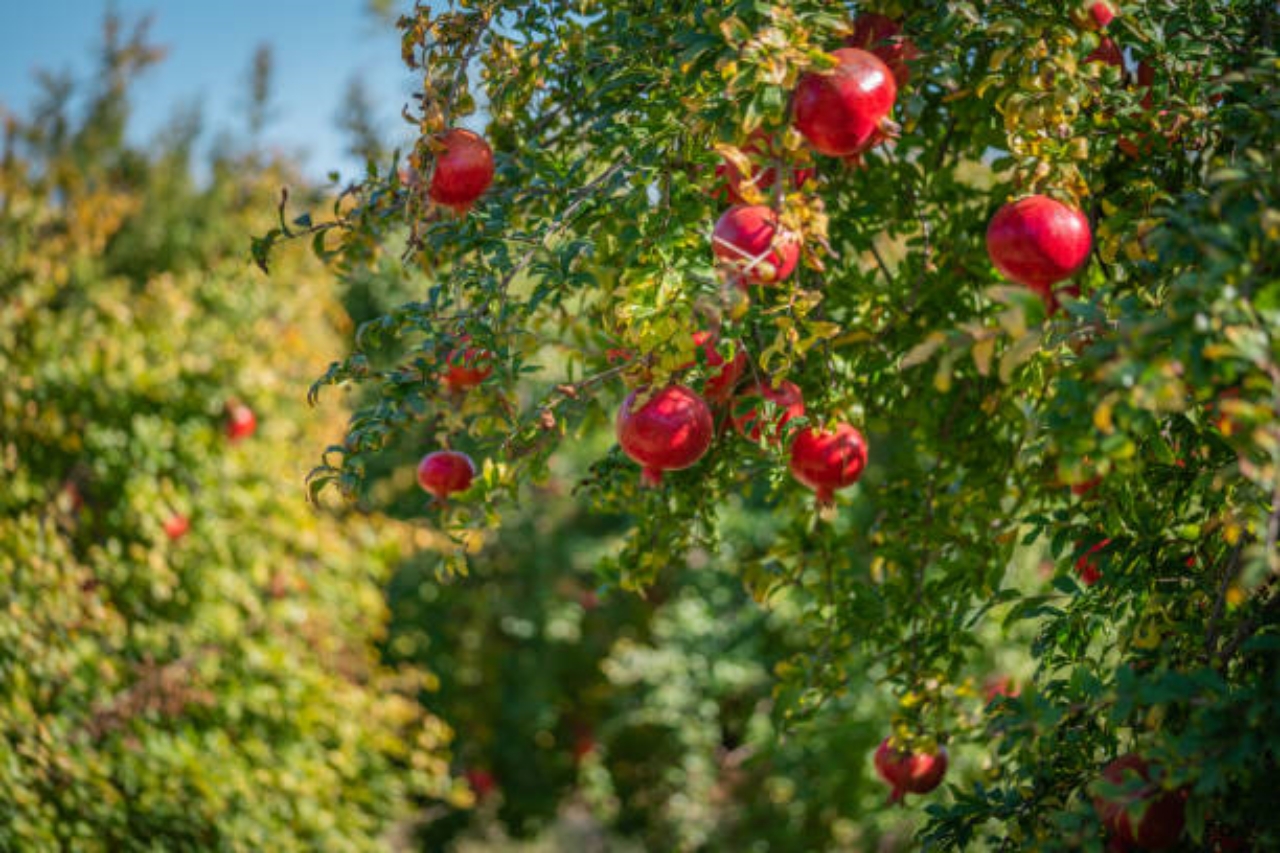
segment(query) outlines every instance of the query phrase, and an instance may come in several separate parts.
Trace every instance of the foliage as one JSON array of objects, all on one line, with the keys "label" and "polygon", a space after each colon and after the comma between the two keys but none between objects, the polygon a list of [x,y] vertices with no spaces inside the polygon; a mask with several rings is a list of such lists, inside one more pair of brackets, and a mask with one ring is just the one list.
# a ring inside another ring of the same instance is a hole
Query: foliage
[{"label": "foliage", "polygon": [[[409,114],[422,134],[407,163],[376,163],[324,221],[283,222],[255,243],[263,267],[278,242],[301,234],[353,284],[395,269],[415,297],[362,324],[349,355],[333,364],[313,387],[359,386],[367,401],[312,475],[313,494],[328,486],[377,507],[376,474],[407,448],[463,447],[483,460],[483,477],[467,497],[427,516],[446,538],[442,576],[487,572],[483,545],[505,512],[551,480],[551,457],[605,427],[627,388],[706,378],[689,333],[707,327],[747,347],[753,375],[791,379],[805,391],[810,423],[849,418],[869,435],[871,465],[831,522],[814,517],[810,496],[786,476],[784,445],[752,446],[728,432],[695,469],[673,475],[663,490],[640,490],[636,469],[616,450],[602,453],[575,492],[582,508],[628,519],[627,531],[597,567],[606,584],[639,590],[677,583],[691,554],[734,550],[729,570],[790,639],[773,688],[772,723],[816,744],[826,713],[926,748],[936,741],[987,755],[953,772],[919,837],[936,848],[1101,849],[1105,839],[1089,800],[1102,765],[1136,750],[1157,763],[1161,785],[1188,790],[1188,850],[1225,831],[1264,849],[1280,844],[1280,817],[1265,806],[1276,769],[1276,575],[1280,568],[1280,382],[1275,247],[1280,221],[1275,174],[1277,99],[1274,4],[1124,2],[1108,33],[1131,53],[1126,69],[1086,60],[1101,38],[1073,21],[1071,5],[1045,0],[872,4],[856,9],[808,0],[724,4],[474,0],[436,12],[422,4],[401,21],[405,60],[423,75],[423,92]],[[802,72],[826,69],[856,10],[895,14],[920,52],[896,106],[901,138],[866,153],[862,166],[812,156],[789,124],[789,96]],[[722,208],[713,169],[722,155],[741,161],[758,128],[777,137],[779,167],[818,169],[817,183],[762,196],[805,241],[804,267],[787,283],[743,295],[713,270],[708,234]],[[1034,191],[1082,205],[1097,237],[1094,258],[1058,312],[997,276],[983,250],[984,227],[1001,203]],[[479,109],[500,162],[488,197],[462,217],[431,207],[420,187],[432,168],[432,137]],[[973,696],[997,632],[1029,633],[1035,675],[983,714]],[[462,334],[495,356],[495,374],[466,398],[449,397],[436,379]],[[772,537],[730,544],[736,496],[765,509]],[[1099,582],[1086,588],[1069,567],[1102,540]],[[709,839],[675,832],[662,843],[694,850]],[[891,719],[876,714],[870,692],[897,707]],[[830,838],[847,802],[822,817]],[[1010,571],[1044,561],[1046,573]]]},{"label": "foliage", "polygon": [[[316,442],[327,426],[306,417],[297,387],[314,367],[316,354],[339,344],[332,278],[311,264],[288,264],[288,286],[255,283],[245,257],[245,233],[265,227],[260,213],[271,187],[297,178],[282,163],[266,166],[254,151],[214,163],[206,186],[192,182],[192,120],[179,121],[155,154],[134,150],[123,142],[132,77],[158,56],[140,30],[127,39],[112,20],[99,81],[82,115],[72,115],[60,87],[29,121],[9,116],[0,183],[0,428],[0,686],[0,850],[369,850],[408,809],[408,797],[465,800],[470,795],[447,774],[449,729],[414,700],[432,676],[421,669],[385,667],[375,653],[387,613],[379,587],[407,544],[396,528],[343,512],[308,510],[298,487],[303,473],[290,449]],[[257,434],[233,442],[226,432],[229,409],[248,404],[257,416]]]}]

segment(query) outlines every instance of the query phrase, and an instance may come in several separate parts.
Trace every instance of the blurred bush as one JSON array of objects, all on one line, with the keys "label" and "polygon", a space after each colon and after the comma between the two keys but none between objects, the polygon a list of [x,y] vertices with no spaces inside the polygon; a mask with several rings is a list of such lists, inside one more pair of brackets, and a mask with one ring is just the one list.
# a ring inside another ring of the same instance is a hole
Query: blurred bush
[{"label": "blurred bush", "polygon": [[[412,667],[385,667],[375,651],[387,615],[380,585],[404,549],[403,529],[373,519],[308,508],[298,447],[311,447],[338,428],[305,414],[301,391],[346,322],[329,277],[312,264],[287,264],[285,278],[266,284],[248,263],[248,240],[280,185],[301,183],[288,167],[251,150],[221,154],[205,183],[192,180],[196,120],[181,117],[151,151],[134,150],[124,143],[130,81],[160,56],[141,27],[129,35],[112,19],[95,88],[75,115],[66,81],[46,77],[46,97],[29,120],[7,115],[0,183],[0,716],[0,850],[230,850],[375,850],[414,797],[465,803],[469,792],[447,776],[450,730],[415,701],[433,677]],[[251,411],[255,427],[230,428],[242,406]]]}]

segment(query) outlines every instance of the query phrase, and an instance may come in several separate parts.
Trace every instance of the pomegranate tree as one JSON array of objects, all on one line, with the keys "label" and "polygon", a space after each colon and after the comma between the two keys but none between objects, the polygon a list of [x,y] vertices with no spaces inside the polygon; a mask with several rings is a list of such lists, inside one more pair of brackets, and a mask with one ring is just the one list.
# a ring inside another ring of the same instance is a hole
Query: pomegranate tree
[{"label": "pomegranate tree", "polygon": [[434,496],[438,501],[443,502],[452,494],[464,491],[470,487],[476,474],[476,468],[472,460],[467,454],[458,451],[444,450],[430,453],[423,457],[417,469],[417,478],[421,488]]},{"label": "pomegranate tree", "polygon": [[886,737],[877,748],[874,758],[874,763],[878,774],[891,788],[889,803],[900,803],[907,793],[923,794],[931,792],[938,787],[945,776],[948,765],[948,756],[945,747],[940,746],[933,752],[902,750],[895,746],[891,737]]},{"label": "pomegranate tree", "polygon": [[795,269],[799,260],[800,245],[798,236],[781,228],[776,212],[764,205],[737,205],[728,209],[716,223],[713,233],[713,250],[719,266],[728,271],[733,281],[741,285],[760,284],[776,284],[788,278]]},{"label": "pomegranate tree", "polygon": [[806,414],[802,390],[792,382],[784,380],[776,384],[758,383],[737,398],[732,415],[732,423],[738,433],[752,442],[760,442],[763,433],[764,418],[759,401],[762,397],[780,410],[772,424],[770,443],[777,444],[784,428],[790,421]]},{"label": "pomegranate tree", "polygon": [[642,466],[642,483],[655,488],[661,484],[663,472],[691,467],[706,453],[714,437],[714,425],[711,410],[701,396],[681,385],[670,385],[655,392],[637,408],[635,403],[642,391],[634,391],[625,400],[618,413],[616,424],[617,439],[624,453]]},{"label": "pomegranate tree", "polygon": [[833,504],[835,491],[851,486],[859,480],[866,465],[868,454],[866,441],[860,432],[851,425],[841,422],[828,429],[808,426],[797,435],[791,448],[790,471],[799,482],[815,491],[819,506]]},{"label": "pomegranate tree", "polygon": [[1184,830],[1186,791],[1165,791],[1153,777],[1153,768],[1146,760],[1136,754],[1128,754],[1113,760],[1102,771],[1100,783],[1094,785],[1093,802],[1096,812],[1111,836],[1114,846],[1121,850],[1160,851],[1176,846]]},{"label": "pomegranate tree", "polygon": [[436,156],[435,165],[428,191],[429,197],[437,203],[465,213],[488,188],[494,176],[494,162],[491,148],[483,138],[471,131],[455,127],[446,132],[439,140],[440,149]]},{"label": "pomegranate tree", "polygon": [[1052,300],[1054,286],[1074,275],[1086,264],[1092,244],[1092,237],[1088,221],[1082,212],[1047,196],[1033,195],[1004,205],[991,220],[986,235],[986,246],[991,261],[1004,276],[1037,292],[1048,301]]},{"label": "pomegranate tree", "polygon": [[867,51],[856,48],[843,48],[832,52],[839,64],[827,73],[808,73],[801,78],[794,96],[795,126],[815,150],[829,156],[844,157],[863,153],[876,134],[893,135],[897,129],[890,117],[897,93],[897,85],[892,72],[882,59]]}]

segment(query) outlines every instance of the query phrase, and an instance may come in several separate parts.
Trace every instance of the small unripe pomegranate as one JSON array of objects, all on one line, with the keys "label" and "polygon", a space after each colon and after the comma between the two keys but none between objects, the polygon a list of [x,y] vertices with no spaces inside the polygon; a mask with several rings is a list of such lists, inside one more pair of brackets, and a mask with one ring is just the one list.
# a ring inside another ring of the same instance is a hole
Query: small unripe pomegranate
[{"label": "small unripe pomegranate", "polygon": [[[693,333],[693,343],[703,350],[709,372],[703,387],[704,398],[713,402],[721,402],[730,396],[748,365],[747,353],[735,343],[734,348],[734,357],[727,363],[716,347],[717,339],[713,333],[705,330]],[[694,366],[690,364],[685,367]]]},{"label": "small unripe pomegranate", "polygon": [[440,140],[442,150],[437,154],[428,194],[433,201],[461,212],[468,210],[490,185],[494,175],[494,162],[491,148],[483,138],[471,131],[455,127],[446,132]]},{"label": "small unripe pomegranate", "polygon": [[738,433],[752,442],[759,442],[763,432],[763,416],[757,401],[761,397],[775,405],[781,411],[774,421],[773,434],[770,443],[777,444],[787,423],[805,414],[805,407],[801,389],[792,382],[784,380],[775,386],[757,384],[749,390],[740,395],[735,403],[732,415],[733,426]]},{"label": "small unripe pomegranate", "polygon": [[256,416],[252,409],[242,403],[233,403],[228,406],[225,430],[228,439],[233,442],[238,442],[250,437],[255,433],[257,425]]},{"label": "small unripe pomegranate", "polygon": [[861,153],[876,132],[894,133],[896,129],[889,117],[897,95],[897,85],[889,68],[878,56],[858,48],[841,48],[832,54],[839,62],[836,68],[825,74],[809,73],[801,78],[794,97],[796,127],[816,151],[829,156],[840,157]]},{"label": "small unripe pomegranate", "polygon": [[619,444],[626,455],[642,466],[642,483],[647,486],[658,487],[664,471],[685,469],[692,466],[706,453],[714,437],[714,425],[711,411],[702,397],[686,387],[679,385],[670,385],[656,392],[636,409],[635,402],[639,392],[633,392],[626,398],[617,416],[616,431]]},{"label": "small unripe pomegranate", "polygon": [[730,208],[721,216],[714,229],[712,241],[714,253],[720,266],[728,270],[738,284],[775,284],[784,280],[793,272],[799,260],[800,246],[798,237],[780,228],[777,215],[771,208],[763,205],[737,205]]},{"label": "small unripe pomegranate", "polygon": [[175,513],[167,518],[163,523],[162,527],[165,534],[171,541],[176,541],[182,538],[189,530],[190,526],[189,519],[184,515],[180,513]]},{"label": "small unripe pomegranate", "polygon": [[1091,586],[1101,579],[1102,574],[1098,563],[1093,555],[1101,551],[1111,544],[1112,538],[1107,538],[1097,543],[1075,561],[1075,571],[1083,584]]},{"label": "small unripe pomegranate", "polygon": [[418,482],[422,489],[433,495],[440,502],[445,501],[449,495],[464,491],[470,487],[476,474],[476,467],[468,454],[455,451],[445,450],[429,453],[420,461],[417,471]]},{"label": "small unripe pomegranate", "polygon": [[1092,241],[1088,220],[1081,211],[1045,196],[1035,195],[1004,205],[991,220],[986,235],[986,244],[990,260],[1005,277],[1037,292],[1047,300],[1052,298],[1053,286],[1073,276],[1087,263]]},{"label": "small unripe pomegranate", "polygon": [[892,73],[898,89],[907,84],[910,77],[909,61],[916,59],[921,55],[915,44],[908,38],[901,35],[901,27],[897,22],[887,16],[876,13],[863,13],[855,19],[853,32],[844,42],[845,47],[868,51],[882,60]]},{"label": "small unripe pomegranate", "polygon": [[790,470],[798,481],[815,491],[819,506],[830,505],[834,500],[834,492],[852,485],[858,481],[866,465],[868,454],[865,439],[856,428],[846,423],[839,423],[829,430],[809,426],[798,433],[791,448]]},{"label": "small unripe pomegranate", "polygon": [[[1159,851],[1175,846],[1182,835],[1185,824],[1186,791],[1166,791],[1153,781],[1150,764],[1140,756],[1129,754],[1115,759],[1102,770],[1101,778],[1111,786],[1129,786],[1139,779],[1143,784],[1138,790],[1108,798],[1097,792],[1093,797],[1094,808],[1104,825],[1121,848],[1135,848],[1147,851]],[[1130,808],[1142,808],[1142,815],[1136,826],[1130,814]]]},{"label": "small unripe pomegranate", "polygon": [[[758,129],[741,149],[752,161],[752,169],[749,175],[744,175],[736,164],[726,158],[715,170],[718,185],[722,179],[723,183],[713,194],[715,198],[727,197],[731,204],[748,204],[743,194],[745,186],[753,186],[761,194],[771,189],[777,180],[778,169],[773,165],[764,165],[756,161],[766,161],[775,157],[775,147],[769,134]],[[790,171],[793,186],[797,189],[804,186],[813,175],[813,169],[795,169]]]},{"label": "small unripe pomegranate", "polygon": [[901,751],[894,747],[890,738],[885,738],[878,747],[874,759],[875,767],[881,777],[891,788],[889,803],[901,802],[907,793],[921,794],[930,792],[937,788],[945,776],[948,764],[946,747],[938,747],[935,753]]},{"label": "small unripe pomegranate", "polygon": [[470,335],[463,335],[458,339],[462,348],[450,351],[446,357],[447,366],[441,380],[447,389],[454,392],[462,392],[478,386],[493,373],[492,354],[486,350],[465,346],[470,340]]}]

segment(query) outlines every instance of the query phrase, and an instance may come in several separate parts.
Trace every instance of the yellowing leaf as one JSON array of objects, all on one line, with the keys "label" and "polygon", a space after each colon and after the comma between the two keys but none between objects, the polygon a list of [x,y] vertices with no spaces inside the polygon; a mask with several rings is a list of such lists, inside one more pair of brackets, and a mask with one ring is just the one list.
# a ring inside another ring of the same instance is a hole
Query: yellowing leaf
[{"label": "yellowing leaf", "polygon": [[972,355],[979,374],[985,377],[990,375],[990,369],[996,342],[993,336],[974,342],[972,349]]}]

